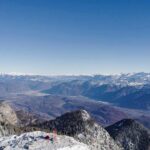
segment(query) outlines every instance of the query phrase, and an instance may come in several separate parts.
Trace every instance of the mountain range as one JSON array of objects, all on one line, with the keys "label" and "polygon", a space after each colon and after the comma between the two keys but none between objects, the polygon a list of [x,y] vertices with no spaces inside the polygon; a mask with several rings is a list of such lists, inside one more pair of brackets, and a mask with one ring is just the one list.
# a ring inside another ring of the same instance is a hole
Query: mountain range
[{"label": "mountain range", "polygon": [[[54,119],[56,117],[68,111],[80,109],[84,109],[91,113],[97,120],[100,123],[105,126],[109,125],[124,118],[132,118],[137,120],[146,125],[146,127],[150,128],[150,90],[150,73],[134,73],[130,74],[110,75],[77,76],[50,76],[28,75],[22,75],[0,74],[0,100],[8,103],[17,113],[21,117],[23,122],[27,124],[31,121],[36,120],[31,118],[41,118],[40,120]],[[22,117],[27,116],[29,117]]]},{"label": "mountain range", "polygon": [[[50,76],[28,75],[22,75],[0,74],[0,136],[3,136],[0,140],[1,145],[0,149],[9,149],[18,148],[19,140],[24,143],[22,149],[32,148],[29,145],[44,140],[39,137],[49,134],[56,127],[60,135],[60,145],[56,145],[61,149],[70,145],[63,145],[63,135],[67,141],[71,141],[70,137],[74,138],[71,147],[83,147],[87,149],[92,149],[96,147],[100,149],[114,149],[137,150],[149,150],[149,140],[150,118],[150,73],[134,73],[130,74],[110,75],[60,76]],[[92,145],[93,138],[96,134],[96,141],[94,145]],[[52,149],[54,145],[49,144],[50,148]],[[13,147],[9,144],[14,141]]]}]

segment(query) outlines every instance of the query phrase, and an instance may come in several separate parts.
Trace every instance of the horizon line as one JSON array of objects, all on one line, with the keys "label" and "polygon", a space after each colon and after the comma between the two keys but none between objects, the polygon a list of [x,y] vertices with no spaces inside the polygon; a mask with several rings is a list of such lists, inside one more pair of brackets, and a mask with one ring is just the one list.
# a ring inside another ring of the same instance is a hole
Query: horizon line
[{"label": "horizon line", "polygon": [[119,75],[117,76],[122,75],[132,75],[140,73],[150,74],[150,72],[146,72],[141,71],[137,72],[127,72],[113,73],[101,73],[87,74],[42,74],[28,73],[13,72],[0,72],[0,75],[4,75],[19,76],[94,76],[99,75],[108,76],[112,76]]}]

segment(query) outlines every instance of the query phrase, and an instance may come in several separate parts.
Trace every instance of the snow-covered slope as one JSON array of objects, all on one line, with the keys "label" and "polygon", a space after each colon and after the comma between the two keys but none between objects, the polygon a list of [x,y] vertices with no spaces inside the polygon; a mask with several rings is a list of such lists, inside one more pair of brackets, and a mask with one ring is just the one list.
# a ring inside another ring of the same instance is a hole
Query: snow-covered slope
[{"label": "snow-covered slope", "polygon": [[[0,138],[0,149],[3,150],[28,150],[26,149],[33,150],[89,150],[88,146],[82,143],[76,141],[76,140],[71,137],[59,135],[55,136],[55,139],[53,133],[49,133],[38,131],[34,131],[36,132],[31,132],[22,134],[19,136],[14,135],[6,137],[4,137]],[[47,136],[49,136],[49,139],[44,138]],[[52,140],[53,138],[53,142]]]}]

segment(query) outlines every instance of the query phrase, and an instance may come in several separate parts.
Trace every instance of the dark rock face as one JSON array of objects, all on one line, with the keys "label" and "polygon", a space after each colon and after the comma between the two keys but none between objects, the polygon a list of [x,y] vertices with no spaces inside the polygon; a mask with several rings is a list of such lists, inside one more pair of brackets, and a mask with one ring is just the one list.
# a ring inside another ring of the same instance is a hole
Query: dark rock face
[{"label": "dark rock face", "polygon": [[61,132],[62,134],[66,134],[70,136],[73,136],[80,133],[85,131],[86,130],[86,126],[88,123],[89,127],[92,127],[94,125],[94,121],[92,120],[87,112],[83,110],[78,110],[80,111],[76,111],[68,113],[67,113],[59,117],[58,117],[54,120],[47,121],[43,123],[39,124],[39,127],[48,129],[50,130],[57,129],[57,132]]},{"label": "dark rock face", "polygon": [[150,134],[149,130],[144,127],[139,123],[133,120],[129,119],[124,119],[106,128],[106,129],[109,133],[114,139],[118,144],[123,146],[125,150],[150,150]]}]

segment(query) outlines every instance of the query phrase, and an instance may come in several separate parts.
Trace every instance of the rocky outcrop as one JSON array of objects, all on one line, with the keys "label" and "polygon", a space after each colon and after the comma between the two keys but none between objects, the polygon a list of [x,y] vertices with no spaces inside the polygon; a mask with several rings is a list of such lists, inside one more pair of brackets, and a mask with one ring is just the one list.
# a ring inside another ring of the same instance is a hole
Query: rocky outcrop
[{"label": "rocky outcrop", "polygon": [[150,134],[149,130],[144,127],[144,126],[137,122],[133,120],[129,119],[124,119],[106,128],[106,129],[109,133],[114,139],[118,144],[123,146],[125,150],[150,150]]},{"label": "rocky outcrop", "polygon": [[[57,135],[57,136],[54,140],[53,137],[54,137],[53,133],[48,133],[39,131],[35,131],[35,132],[24,133],[18,136],[14,135],[6,137],[0,138],[0,149],[3,150],[40,150],[78,150],[89,150],[89,147],[85,144],[79,142],[74,139],[74,138],[62,135]],[[49,138],[46,138],[47,137]]]},{"label": "rocky outcrop", "polygon": [[20,131],[22,130],[12,125],[7,122],[0,122],[0,137],[7,136],[18,133],[22,132]]},{"label": "rocky outcrop", "polygon": [[15,111],[14,112],[14,108],[13,110],[10,105],[6,102],[1,101],[0,104],[0,121],[3,122],[7,122],[13,125],[19,124],[18,123],[19,121]]},{"label": "rocky outcrop", "polygon": [[77,110],[79,111],[70,112],[58,117],[54,120],[48,121],[44,123],[40,124],[38,124],[38,127],[44,129],[49,129],[50,131],[55,130],[57,130],[58,133],[68,135],[73,137],[79,141],[89,145],[90,149],[93,150],[120,150],[121,148],[117,145],[104,128],[103,128],[96,123],[95,122],[85,110]]}]

